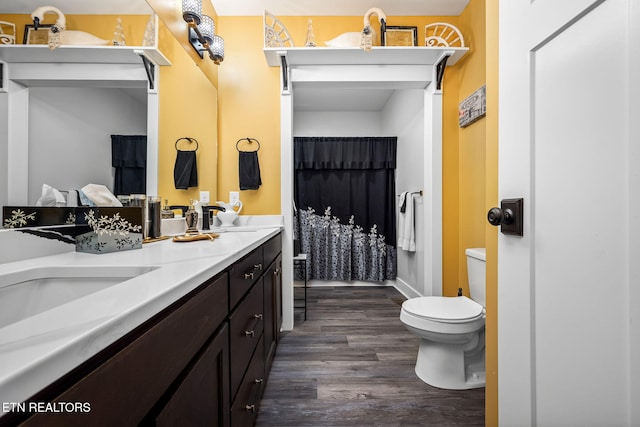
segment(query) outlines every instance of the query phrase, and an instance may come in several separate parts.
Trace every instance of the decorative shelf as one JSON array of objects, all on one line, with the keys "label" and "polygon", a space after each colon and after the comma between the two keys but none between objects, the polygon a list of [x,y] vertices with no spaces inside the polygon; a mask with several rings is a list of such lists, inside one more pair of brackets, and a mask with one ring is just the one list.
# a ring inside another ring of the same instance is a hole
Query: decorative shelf
[{"label": "decorative shelf", "polygon": [[433,65],[438,63],[446,53],[452,52],[447,61],[447,67],[455,64],[469,51],[469,47],[424,47],[418,46],[410,47],[388,46],[374,46],[370,52],[366,52],[358,47],[346,47],[340,48],[318,47],[312,48],[300,47],[264,48],[264,53],[269,66],[281,66],[280,56],[285,56],[288,66],[321,65]]},{"label": "decorative shelf", "polygon": [[46,45],[0,45],[0,60],[9,63],[90,63],[129,64],[141,62],[140,56],[144,56],[156,65],[163,66],[171,65],[170,61],[155,47],[139,46],[61,46],[51,51]]}]

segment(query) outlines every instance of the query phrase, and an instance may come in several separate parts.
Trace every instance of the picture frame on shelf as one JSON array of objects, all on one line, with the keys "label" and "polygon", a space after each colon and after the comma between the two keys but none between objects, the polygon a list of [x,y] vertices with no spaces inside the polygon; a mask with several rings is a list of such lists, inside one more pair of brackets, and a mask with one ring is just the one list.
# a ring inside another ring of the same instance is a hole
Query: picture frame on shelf
[{"label": "picture frame on shelf", "polygon": [[417,46],[417,26],[386,26],[386,28],[381,35],[381,46]]},{"label": "picture frame on shelf", "polygon": [[53,25],[49,24],[40,24],[37,30],[33,24],[25,24],[23,42],[23,44],[28,45],[37,45],[48,44],[48,36],[49,28]]}]

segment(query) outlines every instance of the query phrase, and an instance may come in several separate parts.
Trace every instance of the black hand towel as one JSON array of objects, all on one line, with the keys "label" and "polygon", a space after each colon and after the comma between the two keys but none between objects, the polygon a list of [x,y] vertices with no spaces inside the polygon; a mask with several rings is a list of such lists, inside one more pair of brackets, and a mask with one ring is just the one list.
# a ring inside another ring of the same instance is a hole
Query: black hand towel
[{"label": "black hand towel", "polygon": [[115,169],[114,186],[114,195],[146,194],[146,170],[147,148],[147,135],[111,135],[112,157],[112,165]]},{"label": "black hand towel", "polygon": [[197,187],[198,185],[196,157],[196,151],[185,151],[177,150],[177,154],[174,169],[174,181],[176,189],[187,189],[190,187]]},{"label": "black hand towel", "polygon": [[257,190],[261,184],[260,169],[258,161],[258,156],[256,151],[251,151],[247,152],[243,151],[239,151],[239,184],[240,190]]}]

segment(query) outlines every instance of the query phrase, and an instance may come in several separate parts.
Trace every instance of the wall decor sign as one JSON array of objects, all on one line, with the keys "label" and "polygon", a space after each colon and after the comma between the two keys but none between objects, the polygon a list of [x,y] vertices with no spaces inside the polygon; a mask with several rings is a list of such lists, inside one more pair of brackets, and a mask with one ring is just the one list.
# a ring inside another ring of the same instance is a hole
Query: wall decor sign
[{"label": "wall decor sign", "polygon": [[386,30],[382,32],[381,39],[382,46],[417,46],[417,26],[386,26]]},{"label": "wall decor sign", "polygon": [[466,127],[478,120],[486,115],[486,86],[484,85],[477,90],[459,104],[459,127]]}]

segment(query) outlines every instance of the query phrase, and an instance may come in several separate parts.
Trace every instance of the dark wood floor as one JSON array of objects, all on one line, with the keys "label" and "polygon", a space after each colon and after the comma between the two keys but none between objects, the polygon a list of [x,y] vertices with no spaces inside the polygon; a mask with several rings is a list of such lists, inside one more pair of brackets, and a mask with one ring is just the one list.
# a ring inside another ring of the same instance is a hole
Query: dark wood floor
[{"label": "dark wood floor", "polygon": [[457,391],[442,390],[429,386],[418,379],[414,372],[419,340],[405,328],[399,320],[400,304],[404,298],[392,287],[317,287],[308,289],[308,321],[302,321],[302,310],[296,310],[296,325],[293,331],[284,334],[280,342],[261,405],[256,426],[484,426],[484,389]]}]

